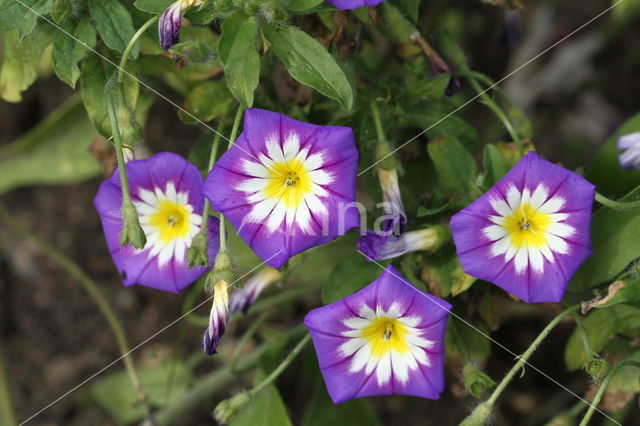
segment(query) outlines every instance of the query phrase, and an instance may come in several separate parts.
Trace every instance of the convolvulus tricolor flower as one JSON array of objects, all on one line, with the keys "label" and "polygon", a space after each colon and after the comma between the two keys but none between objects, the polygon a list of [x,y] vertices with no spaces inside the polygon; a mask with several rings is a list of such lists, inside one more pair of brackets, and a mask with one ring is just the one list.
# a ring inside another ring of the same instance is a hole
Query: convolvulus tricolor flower
[{"label": "convolvulus tricolor flower", "polygon": [[374,6],[386,0],[326,0],[335,6],[340,9],[349,10],[359,8],[365,6]]}]

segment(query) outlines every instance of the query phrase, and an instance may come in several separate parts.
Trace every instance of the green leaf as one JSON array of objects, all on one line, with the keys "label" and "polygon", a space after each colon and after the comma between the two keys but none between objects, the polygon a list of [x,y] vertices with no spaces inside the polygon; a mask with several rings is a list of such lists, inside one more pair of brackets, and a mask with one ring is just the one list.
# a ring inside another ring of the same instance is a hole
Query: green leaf
[{"label": "green leaf", "polygon": [[[593,249],[593,255],[583,263],[574,276],[569,285],[571,291],[582,291],[610,280],[624,270],[632,261],[640,256],[640,216],[637,211],[622,212],[607,208],[601,207],[592,216],[591,237]],[[640,187],[623,197],[621,201],[635,201],[640,199]]]},{"label": "green leaf", "polygon": [[[607,343],[614,335],[618,333],[622,334],[634,332],[640,330],[640,308],[623,304],[619,304],[605,309],[593,310],[583,321],[584,328],[592,350],[598,352],[604,348]],[[569,339],[565,348],[564,358],[567,368],[571,371],[579,369],[587,362],[588,358],[586,353],[582,335],[580,329],[576,327]]]},{"label": "green leaf", "polygon": [[[125,6],[121,4],[118,0],[92,0],[88,2],[90,14],[96,22],[96,26],[101,38],[108,47],[118,52],[123,53],[127,45],[132,38],[135,32],[131,16]],[[137,58],[139,51],[140,44],[137,40],[131,51],[131,58]]]},{"label": "green leaf", "polygon": [[145,12],[153,14],[161,14],[176,0],[136,0],[133,5],[138,9]]},{"label": "green leaf", "polygon": [[[454,359],[465,364],[471,362],[482,362],[490,355],[490,341],[482,334],[459,319],[452,316],[448,321],[445,339],[446,357]],[[487,334],[488,331],[484,325],[473,325],[483,333]]]},{"label": "green leaf", "polygon": [[290,0],[286,6],[287,10],[295,12],[300,12],[307,11],[322,3],[324,0]]},{"label": "green leaf", "polygon": [[402,118],[410,125],[424,130],[426,135],[430,139],[434,139],[443,136],[449,136],[454,137],[470,149],[475,149],[478,143],[479,138],[476,128],[461,118],[455,115],[449,115],[455,110],[455,106],[449,101],[445,99],[431,101],[418,104],[404,114]]},{"label": "green leaf", "polygon": [[67,184],[79,182],[100,174],[101,168],[89,151],[89,147],[95,135],[95,131],[76,95],[20,138],[0,151],[0,193],[22,186],[44,184]]},{"label": "green leaf", "polygon": [[15,0],[0,0],[0,31],[5,31],[15,29],[19,29],[19,33],[21,38],[29,35],[36,25],[39,15],[45,15],[51,12],[52,8],[51,0],[21,0],[21,4]]},{"label": "green leaf", "polygon": [[70,86],[75,89],[75,85],[80,75],[78,64],[85,56],[96,44],[96,32],[88,19],[82,19],[75,27],[67,26],[66,30],[84,44],[82,44],[63,32],[59,32],[55,37],[51,54],[53,70],[59,78]]},{"label": "green leaf", "polygon": [[640,131],[640,112],[625,122],[605,143],[596,155],[591,165],[589,166],[585,178],[597,186],[600,193],[607,195],[621,196],[635,188],[640,180],[640,170],[634,171],[623,170],[620,165],[618,156],[617,141],[619,137],[623,135]]},{"label": "green leaf", "polygon": [[[184,108],[199,120],[204,121],[209,121],[219,117],[224,113],[229,110],[233,103],[233,97],[222,80],[214,80],[204,82],[195,87],[187,96],[185,100]],[[184,122],[191,124],[195,124],[199,121],[181,111],[180,110],[179,115]]]},{"label": "green leaf", "polygon": [[[237,417],[231,422],[229,426],[253,426],[257,425],[266,426],[291,426],[292,424],[277,388],[271,383],[255,397],[247,408],[239,413]],[[259,383],[267,376],[261,372],[256,375],[255,383]]]},{"label": "green leaf", "polygon": [[395,40],[407,43],[410,42],[411,36],[418,31],[411,21],[406,18],[399,9],[394,6],[389,2],[382,3],[383,18],[386,24],[384,28],[389,37]]},{"label": "green leaf", "polygon": [[469,289],[477,279],[465,273],[462,268],[454,252],[430,257],[425,262],[422,273],[423,279],[426,279],[431,286],[435,286],[440,289],[443,297],[451,295],[455,296]]},{"label": "green leaf", "polygon": [[398,9],[399,9],[414,23],[416,23],[418,19],[420,0],[391,0],[390,3],[396,5]]},{"label": "green leaf", "polygon": [[322,381],[316,381],[302,421],[301,426],[382,426],[382,423],[375,413],[371,403],[368,400],[362,399],[351,400],[336,406],[331,400]]},{"label": "green leaf", "polygon": [[493,387],[496,383],[484,372],[477,367],[475,363],[471,362],[472,363],[466,363],[463,368],[463,382],[465,387],[471,394],[477,398],[480,398],[485,391]]},{"label": "green leaf", "polygon": [[593,308],[606,308],[621,303],[630,303],[640,301],[640,282],[636,277],[625,280],[618,280],[609,285],[607,295],[601,298],[597,298],[587,302],[583,302],[582,307],[582,312],[584,313]]},{"label": "green leaf", "polygon": [[23,39],[19,39],[18,31],[14,30],[4,33],[4,59],[0,73],[0,95],[5,101],[12,102],[18,102],[22,100],[22,92],[28,89],[38,76],[37,72],[37,68],[44,50],[52,41],[54,33],[53,27],[48,25],[39,27]]},{"label": "green leaf", "polygon": [[321,299],[324,304],[332,303],[356,292],[376,279],[384,270],[374,262],[369,262],[365,260],[364,256],[355,251],[344,256],[335,266],[329,276],[322,289]]},{"label": "green leaf", "polygon": [[225,21],[222,27],[222,32],[219,42],[219,50],[221,59],[224,63],[225,75],[229,89],[236,99],[247,108],[253,105],[254,92],[259,83],[260,57],[256,49],[258,25],[253,17],[243,16],[238,13],[231,22]]},{"label": "green leaf", "polygon": [[483,183],[485,187],[489,188],[497,182],[507,173],[509,169],[505,163],[502,156],[495,145],[487,144],[484,149],[483,156],[483,165],[485,174]]},{"label": "green leaf", "polygon": [[429,142],[427,146],[428,152],[433,162],[441,184],[443,188],[444,193],[450,195],[457,195],[472,196],[476,190],[475,184],[477,172],[477,166],[472,156],[457,139],[450,137],[441,137]]},{"label": "green leaf", "polygon": [[328,97],[338,101],[345,110],[350,110],[354,101],[354,91],[345,73],[328,51],[316,40],[304,32],[293,26],[281,26],[273,24],[265,24],[263,28],[265,36],[272,45],[272,49],[282,61],[293,78],[301,83],[311,87]]},{"label": "green leaf", "polygon": [[434,77],[426,78],[420,80],[409,84],[406,86],[407,102],[411,102],[412,99],[419,100],[424,100],[437,99],[441,98],[445,95],[445,91],[449,83],[451,76],[447,73],[443,73]]},{"label": "green leaf", "polygon": [[[192,371],[186,364],[178,360],[167,360],[159,365],[140,369],[138,371],[142,385],[146,392],[150,405],[154,407],[163,407],[168,405],[170,401],[174,400],[186,394],[194,380]],[[131,423],[142,419],[145,414],[144,407],[139,403],[135,392],[131,384],[129,377],[125,371],[120,371],[100,379],[90,386],[90,395],[120,423]]]}]

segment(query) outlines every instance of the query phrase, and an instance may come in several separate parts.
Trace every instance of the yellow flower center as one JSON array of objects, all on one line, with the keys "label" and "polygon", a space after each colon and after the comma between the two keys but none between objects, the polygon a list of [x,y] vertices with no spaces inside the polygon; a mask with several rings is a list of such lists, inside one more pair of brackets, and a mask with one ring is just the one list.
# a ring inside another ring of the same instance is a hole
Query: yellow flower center
[{"label": "yellow flower center", "polygon": [[304,166],[303,162],[294,159],[286,162],[276,162],[270,167],[268,181],[264,189],[265,193],[268,198],[274,198],[281,199],[287,208],[295,208],[302,202],[304,195],[311,191],[312,183],[313,183],[308,171]]},{"label": "yellow flower center", "polygon": [[379,317],[372,320],[370,325],[362,328],[360,337],[368,340],[371,345],[371,356],[379,358],[386,354],[390,351],[394,351],[400,354],[405,354],[410,350],[407,344],[406,339],[408,331],[406,326],[396,319],[385,317]]},{"label": "yellow flower center", "polygon": [[186,236],[190,230],[189,217],[190,213],[184,205],[168,200],[160,200],[156,212],[152,213],[149,218],[149,224],[157,230],[161,242],[166,243],[178,238]]},{"label": "yellow flower center", "polygon": [[524,203],[509,216],[504,219],[503,226],[509,234],[511,245],[518,249],[525,247],[534,247],[539,248],[547,245],[546,232],[547,228],[552,224],[552,220],[549,214],[538,212],[527,203]]}]

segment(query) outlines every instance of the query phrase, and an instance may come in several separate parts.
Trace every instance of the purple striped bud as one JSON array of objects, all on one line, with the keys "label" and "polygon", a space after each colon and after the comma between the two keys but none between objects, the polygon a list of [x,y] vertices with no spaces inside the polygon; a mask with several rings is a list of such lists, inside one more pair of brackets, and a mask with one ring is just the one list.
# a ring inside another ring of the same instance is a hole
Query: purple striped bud
[{"label": "purple striped bud", "polygon": [[178,43],[181,26],[182,15],[190,8],[194,6],[198,6],[203,4],[201,0],[178,0],[170,5],[161,16],[159,21],[158,28],[161,49],[167,50],[177,43]]},{"label": "purple striped bud", "polygon": [[640,170],[640,132],[636,132],[620,136],[617,142],[617,148],[621,151],[619,154],[619,160],[623,169],[628,170]]},{"label": "purple striped bud", "polygon": [[278,281],[281,275],[277,269],[267,266],[247,281],[243,288],[236,291],[231,295],[230,302],[230,308],[231,312],[236,312],[241,311],[246,314],[251,304],[257,299],[264,289]]},{"label": "purple striped bud", "polygon": [[229,306],[228,283],[223,280],[219,280],[214,286],[214,294],[212,307],[209,320],[209,325],[204,334],[202,347],[205,353],[210,356],[215,354],[221,338],[225,332],[230,314]]}]

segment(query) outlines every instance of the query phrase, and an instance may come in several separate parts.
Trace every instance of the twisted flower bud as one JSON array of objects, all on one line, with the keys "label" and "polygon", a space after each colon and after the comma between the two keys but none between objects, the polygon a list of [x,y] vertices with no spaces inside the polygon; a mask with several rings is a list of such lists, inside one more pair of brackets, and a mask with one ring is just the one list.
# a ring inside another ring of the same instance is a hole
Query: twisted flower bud
[{"label": "twisted flower bud", "polygon": [[359,250],[370,260],[375,260],[379,261],[394,258],[415,251],[436,251],[449,237],[449,233],[445,227],[437,225],[423,228],[419,230],[407,232],[398,237],[390,235],[385,238],[373,231],[367,231],[367,235],[359,238],[357,244]]},{"label": "twisted flower bud", "polygon": [[209,324],[204,334],[202,347],[205,353],[210,356],[215,354],[220,340],[226,329],[230,313],[229,307],[228,284],[225,280],[218,280],[213,287],[214,294],[212,308],[210,313]]},{"label": "twisted flower bud", "polygon": [[177,0],[166,9],[160,18],[158,26],[160,45],[165,51],[171,48],[174,44],[178,43],[181,26],[181,19],[183,14],[190,8],[194,6],[199,6],[204,3],[200,0]]},{"label": "twisted flower bud", "polygon": [[281,274],[277,269],[267,266],[260,271],[247,281],[242,289],[237,290],[231,295],[230,302],[230,306],[231,312],[236,312],[241,311],[246,314],[250,306],[267,287],[277,282],[280,278]]}]

